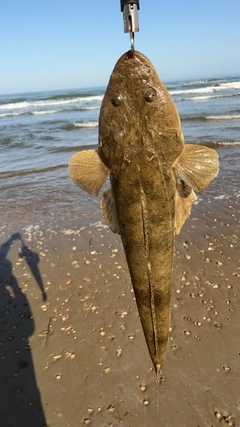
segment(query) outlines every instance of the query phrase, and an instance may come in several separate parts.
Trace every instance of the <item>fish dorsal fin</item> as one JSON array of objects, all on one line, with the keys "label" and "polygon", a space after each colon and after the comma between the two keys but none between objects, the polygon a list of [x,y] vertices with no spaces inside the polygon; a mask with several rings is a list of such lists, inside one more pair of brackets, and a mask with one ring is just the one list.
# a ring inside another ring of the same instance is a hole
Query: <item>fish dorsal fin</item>
[{"label": "fish dorsal fin", "polygon": [[100,205],[102,212],[103,219],[113,232],[118,233],[120,234],[120,230],[118,220],[116,207],[115,200],[113,194],[111,186],[106,192],[104,192]]},{"label": "fish dorsal fin", "polygon": [[175,228],[176,234],[179,234],[183,225],[190,214],[192,205],[195,200],[197,199],[196,195],[192,189],[183,181],[181,180],[182,181],[177,180],[177,183],[175,199]]},{"label": "fish dorsal fin", "polygon": [[206,188],[213,178],[217,176],[219,169],[218,155],[215,150],[204,146],[191,144],[186,144],[181,154],[174,164],[173,166],[179,176],[192,188],[197,191],[202,191]]},{"label": "fish dorsal fin", "polygon": [[97,150],[88,150],[75,153],[70,159],[69,166],[69,174],[72,180],[81,188],[90,194],[90,195],[97,196],[105,183],[107,179],[109,172],[108,168],[103,163],[100,158]]}]

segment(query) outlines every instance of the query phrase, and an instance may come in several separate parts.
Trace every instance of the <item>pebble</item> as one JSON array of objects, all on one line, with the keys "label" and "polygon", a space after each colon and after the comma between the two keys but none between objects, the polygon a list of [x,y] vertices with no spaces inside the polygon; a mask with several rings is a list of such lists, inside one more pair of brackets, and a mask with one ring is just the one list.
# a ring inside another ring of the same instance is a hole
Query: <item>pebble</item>
[{"label": "pebble", "polygon": [[150,403],[149,400],[144,399],[143,402],[144,406],[149,406]]}]

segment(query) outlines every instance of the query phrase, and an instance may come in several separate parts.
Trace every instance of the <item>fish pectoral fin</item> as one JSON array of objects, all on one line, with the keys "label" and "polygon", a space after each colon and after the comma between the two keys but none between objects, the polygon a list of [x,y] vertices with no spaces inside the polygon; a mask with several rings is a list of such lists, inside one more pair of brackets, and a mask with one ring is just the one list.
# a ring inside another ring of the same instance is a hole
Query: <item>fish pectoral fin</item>
[{"label": "fish pectoral fin", "polygon": [[219,170],[219,166],[218,155],[216,151],[210,148],[204,146],[191,144],[185,144],[183,151],[179,157],[174,163],[173,167],[179,176],[192,188],[197,191],[203,191],[208,185],[217,175]]},{"label": "fish pectoral fin", "polygon": [[102,212],[103,219],[106,223],[111,229],[114,233],[119,233],[120,235],[120,230],[118,220],[116,207],[115,200],[113,194],[111,186],[106,192],[104,192],[100,205]]},{"label": "fish pectoral fin", "polygon": [[177,180],[177,185],[175,199],[175,228],[176,234],[179,234],[183,225],[190,214],[192,205],[195,200],[197,199],[196,195],[192,189],[183,181],[181,180]]},{"label": "fish pectoral fin", "polygon": [[85,151],[78,152],[71,157],[69,163],[69,174],[74,183],[75,183],[81,188],[90,194],[90,195],[97,196],[105,183],[107,179],[109,172],[108,168],[103,163],[100,158],[97,150],[89,150]]}]

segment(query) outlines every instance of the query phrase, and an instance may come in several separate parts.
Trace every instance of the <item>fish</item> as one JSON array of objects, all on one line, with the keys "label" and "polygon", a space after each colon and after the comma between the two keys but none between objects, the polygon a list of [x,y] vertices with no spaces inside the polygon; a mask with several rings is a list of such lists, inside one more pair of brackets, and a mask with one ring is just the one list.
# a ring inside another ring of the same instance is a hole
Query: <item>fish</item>
[{"label": "fish", "polygon": [[159,78],[156,70],[148,58],[140,52],[128,51],[121,56],[113,70],[101,106],[99,118],[99,140],[97,149],[77,152],[70,158],[69,173],[72,180],[81,188],[93,196],[98,196],[108,178],[111,185],[104,193],[100,203],[103,219],[114,233],[120,233],[143,330],[151,359],[155,368],[157,384],[159,383],[163,364],[166,356],[170,325],[171,303],[172,266],[175,234],[179,234],[180,230],[190,214],[192,205],[196,198],[195,191],[202,192],[217,175],[219,170],[218,154],[215,150],[198,144],[185,144],[178,111],[167,89]]}]

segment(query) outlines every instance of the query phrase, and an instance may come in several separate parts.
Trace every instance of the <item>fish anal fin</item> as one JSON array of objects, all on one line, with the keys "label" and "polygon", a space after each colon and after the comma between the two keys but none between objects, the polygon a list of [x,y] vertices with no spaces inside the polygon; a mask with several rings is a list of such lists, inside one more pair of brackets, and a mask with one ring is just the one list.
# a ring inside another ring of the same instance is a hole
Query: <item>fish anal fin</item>
[{"label": "fish anal fin", "polygon": [[105,183],[107,179],[109,172],[108,168],[103,163],[100,158],[97,150],[88,150],[86,151],[81,151],[76,153],[70,158],[69,165],[69,174],[74,183],[75,183],[81,188],[90,194],[90,195],[97,196]]},{"label": "fish anal fin", "polygon": [[177,180],[177,185],[175,199],[175,226],[176,234],[179,234],[183,225],[190,214],[192,205],[195,200],[197,199],[196,195],[192,189],[183,181],[181,180],[182,181]]},{"label": "fish anal fin", "polygon": [[111,186],[106,192],[104,192],[100,205],[102,212],[103,219],[113,232],[118,233],[120,234],[120,230],[119,226],[117,213],[115,201],[112,190]]},{"label": "fish anal fin", "polygon": [[178,159],[175,162],[173,166],[178,175],[192,188],[197,191],[203,191],[213,179],[217,176],[219,169],[218,155],[216,151],[208,147],[192,144],[185,144],[182,152]]}]

